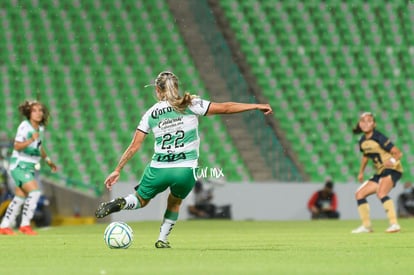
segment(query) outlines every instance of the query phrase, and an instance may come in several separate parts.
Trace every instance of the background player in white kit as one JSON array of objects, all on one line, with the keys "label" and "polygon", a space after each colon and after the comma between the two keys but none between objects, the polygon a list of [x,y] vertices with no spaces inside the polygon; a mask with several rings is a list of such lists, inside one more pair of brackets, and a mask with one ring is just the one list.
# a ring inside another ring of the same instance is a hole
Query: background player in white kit
[{"label": "background player in white kit", "polygon": [[44,139],[44,127],[47,123],[49,115],[48,111],[43,104],[37,101],[26,101],[19,106],[19,111],[26,119],[20,123],[15,139],[13,152],[10,165],[10,172],[16,185],[15,192],[15,196],[8,207],[0,225],[0,234],[5,235],[13,235],[17,234],[11,229],[11,224],[16,218],[23,206],[22,218],[19,230],[22,233],[28,235],[34,235],[38,234],[30,227],[30,222],[33,217],[41,192],[35,178],[35,165],[43,158],[55,173],[57,168],[47,155],[42,143]]},{"label": "background player in white kit", "polygon": [[188,93],[183,96],[179,96],[178,79],[172,72],[165,71],[159,74],[155,81],[156,93],[159,102],[155,104],[145,113],[138,126],[130,145],[123,154],[116,168],[105,180],[105,185],[109,190],[118,180],[122,169],[127,162],[140,148],[145,137],[151,130],[155,137],[154,154],[151,162],[146,168],[138,186],[135,188],[136,192],[123,198],[119,198],[101,204],[96,212],[96,217],[101,218],[123,209],[136,209],[144,207],[158,194],[170,187],[170,192],[166,209],[158,240],[155,244],[155,248],[170,248],[167,238],[177,219],[180,206],[183,199],[187,196],[194,186],[195,182],[192,170],[197,168],[199,153],[198,116],[218,114],[229,114],[243,112],[251,110],[261,110],[265,115],[273,113],[271,107],[267,104],[250,104],[230,102],[222,103],[210,102]]}]

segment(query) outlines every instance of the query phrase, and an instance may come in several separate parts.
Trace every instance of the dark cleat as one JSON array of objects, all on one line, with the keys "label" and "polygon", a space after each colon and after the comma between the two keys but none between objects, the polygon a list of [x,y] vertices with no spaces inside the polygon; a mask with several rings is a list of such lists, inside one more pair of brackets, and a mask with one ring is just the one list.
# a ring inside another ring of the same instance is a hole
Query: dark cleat
[{"label": "dark cleat", "polygon": [[120,197],[121,198],[117,198],[108,202],[101,203],[97,210],[96,209],[95,216],[98,218],[102,218],[112,213],[120,211],[125,206],[126,202],[124,198]]},{"label": "dark cleat", "polygon": [[169,242],[164,242],[160,240],[159,240],[155,243],[155,247],[158,248],[171,248],[171,245],[170,247]]}]

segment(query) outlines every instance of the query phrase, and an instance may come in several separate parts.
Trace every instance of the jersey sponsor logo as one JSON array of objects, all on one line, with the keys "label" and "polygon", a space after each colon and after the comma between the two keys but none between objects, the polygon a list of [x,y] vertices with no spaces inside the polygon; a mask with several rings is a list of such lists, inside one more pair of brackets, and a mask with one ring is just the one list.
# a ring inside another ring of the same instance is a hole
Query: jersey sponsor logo
[{"label": "jersey sponsor logo", "polygon": [[174,111],[175,110],[171,107],[163,107],[165,108],[157,109],[159,108],[154,109],[151,113],[151,117],[154,119],[158,119],[159,117],[160,116],[167,113]]},{"label": "jersey sponsor logo", "polygon": [[157,157],[157,161],[160,162],[172,162],[180,160],[185,160],[186,158],[186,154],[183,152],[176,154],[160,155]]},{"label": "jersey sponsor logo", "polygon": [[163,130],[166,129],[177,126],[182,125],[184,124],[183,120],[183,116],[180,116],[176,118],[168,118],[161,120],[158,124],[158,128],[163,129]]}]

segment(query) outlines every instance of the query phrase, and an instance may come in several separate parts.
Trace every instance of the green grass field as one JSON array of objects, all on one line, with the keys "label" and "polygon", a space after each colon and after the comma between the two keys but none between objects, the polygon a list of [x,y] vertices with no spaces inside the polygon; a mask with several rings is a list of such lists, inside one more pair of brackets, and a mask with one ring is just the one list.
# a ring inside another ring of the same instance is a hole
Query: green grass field
[{"label": "green grass field", "polygon": [[106,224],[55,227],[39,230],[39,236],[0,236],[1,251],[0,264],[0,274],[73,274],[77,275],[90,274],[314,274],[407,274],[414,271],[414,220],[400,220],[403,229],[401,233],[389,234],[384,232],[388,222],[380,220],[373,222],[375,232],[370,234],[350,234],[350,230],[359,225],[359,221],[308,221],[286,222],[228,221],[178,221],[170,237],[172,249],[154,249],[154,243],[158,236],[159,222],[143,222],[129,223],[134,231],[135,240],[132,246],[125,250],[111,250],[106,247],[103,240],[103,234]]}]

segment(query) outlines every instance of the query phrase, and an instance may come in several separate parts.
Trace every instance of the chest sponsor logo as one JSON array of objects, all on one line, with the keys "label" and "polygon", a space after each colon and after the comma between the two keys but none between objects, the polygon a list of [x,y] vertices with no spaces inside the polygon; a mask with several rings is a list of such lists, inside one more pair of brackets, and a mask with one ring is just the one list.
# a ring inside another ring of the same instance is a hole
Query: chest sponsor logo
[{"label": "chest sponsor logo", "polygon": [[158,127],[163,130],[174,127],[179,126],[184,124],[182,115],[176,118],[169,118],[163,119],[158,123]]}]

